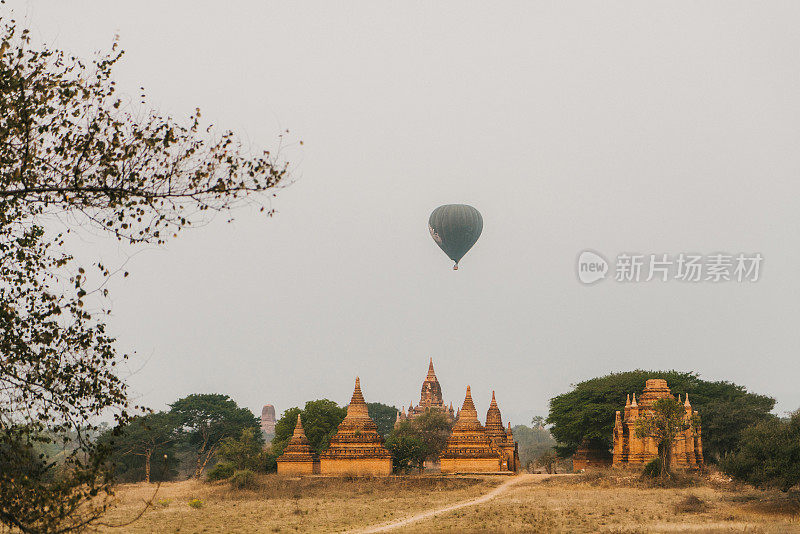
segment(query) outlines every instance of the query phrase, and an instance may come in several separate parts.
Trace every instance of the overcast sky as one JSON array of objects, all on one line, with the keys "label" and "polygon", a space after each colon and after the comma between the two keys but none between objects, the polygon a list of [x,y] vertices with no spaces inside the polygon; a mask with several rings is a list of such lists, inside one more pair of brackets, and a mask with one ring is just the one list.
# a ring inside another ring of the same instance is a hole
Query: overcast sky
[{"label": "overcast sky", "polygon": [[[114,280],[112,327],[123,349],[134,351],[129,382],[137,400],[157,409],[194,392],[222,392],[258,413],[262,404],[273,403],[278,412],[322,396],[346,404],[358,374],[366,400],[398,405],[416,404],[431,355],[447,402],[460,406],[469,383],[479,412],[486,412],[493,388],[505,419],[517,425],[547,411],[548,399],[586,378],[635,368],[697,371],[704,379],[729,380],[778,399],[777,413],[800,408],[800,248],[797,243],[800,217],[800,4],[796,2],[347,2],[10,2],[18,19],[26,20],[36,38],[84,57],[109,47],[116,33],[127,52],[115,75],[122,91],[135,96],[143,85],[154,108],[182,118],[197,107],[217,126],[234,129],[256,147],[276,148],[281,130],[291,129],[283,153],[292,163],[294,184],[278,193],[272,220],[243,210],[231,225],[221,220],[188,232],[162,249],[148,249],[129,260],[130,278]],[[581,250],[594,249],[613,261],[619,253],[761,253],[764,259],[758,283],[602,282],[586,287],[576,279],[576,257]],[[428,235],[427,217],[434,208],[445,203],[470,203],[484,214],[484,234],[456,271]],[[119,263],[131,251],[102,238],[86,238],[81,252]]]}]

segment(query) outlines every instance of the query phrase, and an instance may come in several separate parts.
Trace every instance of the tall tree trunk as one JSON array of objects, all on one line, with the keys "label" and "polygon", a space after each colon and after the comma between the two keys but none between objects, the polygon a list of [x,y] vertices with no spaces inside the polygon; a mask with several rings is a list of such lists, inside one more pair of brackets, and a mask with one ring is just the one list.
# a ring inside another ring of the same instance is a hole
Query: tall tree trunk
[{"label": "tall tree trunk", "polygon": [[660,477],[662,481],[667,479],[669,475],[670,471],[671,451],[671,440],[669,441],[664,441],[659,448],[660,455],[662,464],[661,466]]},{"label": "tall tree trunk", "polygon": [[145,452],[145,482],[150,484],[151,472],[151,457],[154,449],[147,449]]},{"label": "tall tree trunk", "polygon": [[201,477],[204,470],[206,466],[214,452],[215,448],[215,446],[211,446],[208,450],[205,456],[205,458],[201,465],[200,464],[198,468],[199,470],[197,476],[198,480]]},{"label": "tall tree trunk", "polygon": [[207,440],[205,440],[197,454],[196,466],[194,476],[195,479],[199,479],[202,473],[203,467],[204,465],[203,461],[203,457],[207,444]]}]

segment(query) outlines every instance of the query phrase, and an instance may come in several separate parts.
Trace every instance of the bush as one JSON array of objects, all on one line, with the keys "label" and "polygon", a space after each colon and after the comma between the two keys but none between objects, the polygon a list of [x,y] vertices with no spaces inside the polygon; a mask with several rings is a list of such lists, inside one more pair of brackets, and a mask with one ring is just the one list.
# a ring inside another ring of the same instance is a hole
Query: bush
[{"label": "bush", "polygon": [[660,477],[662,465],[661,459],[660,457],[656,457],[645,465],[642,474],[642,478],[651,478],[655,479]]},{"label": "bush", "polygon": [[233,476],[235,471],[235,467],[232,463],[228,462],[219,462],[208,472],[207,479],[209,481],[217,481],[227,479]]},{"label": "bush", "polygon": [[689,495],[678,503],[674,505],[674,509],[675,513],[700,513],[706,511],[707,507],[706,503],[695,495]]},{"label": "bush", "polygon": [[777,488],[785,492],[800,482],[800,412],[796,412],[789,420],[773,420],[759,423],[747,429],[743,434],[742,443],[736,452],[723,458],[720,466],[729,475],[760,488]]},{"label": "bush", "polygon": [[246,490],[253,490],[258,488],[257,477],[253,471],[245,469],[246,470],[241,470],[235,471],[230,479],[230,483],[235,489]]},{"label": "bush", "polygon": [[192,508],[197,509],[202,508],[204,504],[202,500],[196,498],[188,501],[188,505]]},{"label": "bush", "polygon": [[264,451],[263,454],[262,466],[267,473],[277,472],[277,457],[274,453]]}]

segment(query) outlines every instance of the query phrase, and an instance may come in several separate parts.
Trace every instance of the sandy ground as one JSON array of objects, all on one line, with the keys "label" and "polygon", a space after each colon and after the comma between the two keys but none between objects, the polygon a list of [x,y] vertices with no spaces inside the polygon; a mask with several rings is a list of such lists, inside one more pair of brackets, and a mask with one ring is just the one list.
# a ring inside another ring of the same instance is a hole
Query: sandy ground
[{"label": "sandy ground", "polygon": [[[597,532],[630,533],[646,532],[759,533],[800,533],[800,495],[765,492],[733,484],[698,481],[682,488],[657,488],[601,477],[526,475],[512,477],[413,477],[374,479],[329,479],[325,478],[285,479],[270,475],[259,478],[257,486],[248,490],[233,489],[225,482],[210,484],[192,481],[163,484],[151,507],[141,519],[123,528],[100,528],[104,532],[446,532]],[[138,484],[119,487],[116,506],[104,518],[110,524],[120,524],[136,515],[155,487]],[[189,502],[198,499],[193,508]]]}]

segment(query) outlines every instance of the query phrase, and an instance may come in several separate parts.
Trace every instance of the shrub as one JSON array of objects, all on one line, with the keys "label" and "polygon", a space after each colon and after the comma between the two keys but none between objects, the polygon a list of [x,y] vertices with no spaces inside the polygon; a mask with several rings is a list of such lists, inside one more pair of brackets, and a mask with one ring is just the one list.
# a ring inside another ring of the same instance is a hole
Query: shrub
[{"label": "shrub", "polygon": [[257,477],[253,471],[245,469],[246,470],[239,470],[235,471],[230,479],[230,483],[235,489],[246,490],[253,490],[258,488]]},{"label": "shrub", "polygon": [[267,473],[277,472],[277,457],[274,453],[264,451],[262,454],[262,466]]},{"label": "shrub", "polygon": [[227,462],[219,462],[208,472],[207,479],[209,481],[217,481],[227,479],[234,475],[235,470],[235,466],[231,463]]},{"label": "shrub", "polygon": [[660,457],[656,457],[645,465],[642,474],[642,478],[659,478],[661,474],[662,461]]},{"label": "shrub", "polygon": [[724,458],[721,463],[722,469],[731,476],[760,488],[777,488],[785,492],[800,482],[800,412],[796,412],[789,420],[776,419],[757,424],[744,431],[744,438],[738,450]]},{"label": "shrub", "polygon": [[202,500],[196,498],[188,501],[188,505],[192,508],[197,509],[202,508],[204,504]]},{"label": "shrub", "polygon": [[707,508],[706,503],[695,495],[688,495],[681,501],[673,506],[675,513],[697,513],[704,512]]}]

